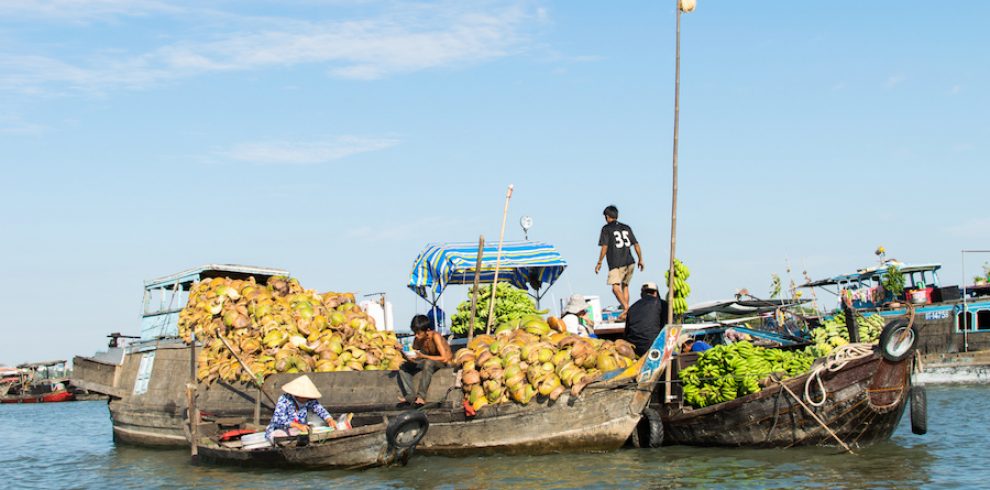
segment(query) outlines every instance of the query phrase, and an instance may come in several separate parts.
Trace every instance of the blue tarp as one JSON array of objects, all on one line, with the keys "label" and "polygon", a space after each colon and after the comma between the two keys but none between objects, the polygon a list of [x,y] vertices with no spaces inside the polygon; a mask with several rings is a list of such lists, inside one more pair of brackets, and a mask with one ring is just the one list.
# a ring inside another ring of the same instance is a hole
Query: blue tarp
[{"label": "blue tarp", "polygon": [[[447,243],[443,244],[429,244],[419,255],[414,262],[408,287],[426,300],[431,290],[438,297],[449,284],[473,284],[478,247],[477,243]],[[531,288],[537,291],[537,296],[541,296],[540,289],[545,285],[547,289],[559,278],[567,265],[554,246],[546,243],[521,241],[503,243],[499,271],[499,281],[509,283],[521,289]],[[480,282],[486,284],[493,282],[498,244],[486,246],[483,251]]]}]

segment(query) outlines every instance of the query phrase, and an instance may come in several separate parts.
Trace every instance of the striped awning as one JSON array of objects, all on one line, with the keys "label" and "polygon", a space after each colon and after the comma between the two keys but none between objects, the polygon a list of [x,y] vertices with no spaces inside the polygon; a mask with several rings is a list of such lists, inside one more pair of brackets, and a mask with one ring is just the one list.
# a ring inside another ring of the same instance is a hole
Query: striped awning
[{"label": "striped awning", "polygon": [[[477,257],[478,243],[463,243],[429,244],[419,255],[414,262],[408,287],[427,300],[431,290],[438,296],[450,284],[473,284]],[[546,243],[517,241],[503,243],[499,271],[499,281],[509,283],[521,289],[533,288],[539,294],[542,287],[549,288],[560,276],[567,265],[554,246]],[[487,285],[493,281],[498,244],[486,245],[483,251],[480,282]]]}]

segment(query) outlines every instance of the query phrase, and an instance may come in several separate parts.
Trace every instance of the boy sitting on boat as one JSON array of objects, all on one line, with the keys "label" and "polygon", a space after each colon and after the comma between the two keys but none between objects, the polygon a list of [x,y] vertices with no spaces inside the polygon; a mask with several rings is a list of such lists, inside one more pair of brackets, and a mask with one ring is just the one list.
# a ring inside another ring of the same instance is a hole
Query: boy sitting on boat
[{"label": "boy sitting on boat", "polygon": [[435,329],[433,322],[425,315],[417,315],[412,318],[410,328],[416,337],[413,343],[414,355],[407,355],[407,359],[398,372],[404,398],[399,401],[406,403],[414,403],[419,406],[424,405],[428,389],[435,371],[447,366],[452,358],[451,348],[445,339]]}]

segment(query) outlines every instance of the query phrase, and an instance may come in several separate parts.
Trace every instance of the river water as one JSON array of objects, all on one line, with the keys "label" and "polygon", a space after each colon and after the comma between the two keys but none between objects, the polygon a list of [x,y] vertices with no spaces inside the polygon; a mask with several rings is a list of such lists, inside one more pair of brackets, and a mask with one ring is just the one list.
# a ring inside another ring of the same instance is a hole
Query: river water
[{"label": "river water", "polygon": [[981,461],[990,453],[987,428],[990,423],[990,386],[928,386],[929,434],[921,437],[911,434],[907,412],[891,442],[859,450],[855,455],[842,454],[833,448],[806,448],[753,450],[670,447],[655,449],[627,449],[605,454],[566,454],[532,457],[488,457],[454,458],[415,456],[406,467],[349,472],[335,471],[257,470],[190,465],[187,450],[157,450],[113,444],[106,402],[88,402],[0,406],[0,485],[7,488],[292,488],[586,488],[920,488],[973,488],[990,486],[990,467]]}]

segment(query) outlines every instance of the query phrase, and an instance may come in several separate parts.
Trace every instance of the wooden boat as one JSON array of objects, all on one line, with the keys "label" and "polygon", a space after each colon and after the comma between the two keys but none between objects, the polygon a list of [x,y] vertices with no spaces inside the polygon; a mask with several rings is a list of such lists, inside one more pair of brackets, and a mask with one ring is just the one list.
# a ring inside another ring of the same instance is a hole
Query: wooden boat
[{"label": "wooden boat", "polygon": [[[485,407],[472,417],[465,414],[455,372],[450,367],[435,372],[427,397],[428,407],[424,411],[432,427],[417,447],[418,452],[433,454],[535,453],[615,449],[623,445],[639,421],[662,369],[664,358],[669,360],[678,328],[672,327],[654,343],[655,355],[643,362],[640,371],[620,379],[605,380],[588,385],[580,395],[563,394],[555,403],[533,401],[528,405],[505,404]],[[182,447],[189,444],[185,409],[190,350],[179,341],[158,341],[151,350],[146,344],[133,343],[124,357],[115,386],[102,388],[110,397],[109,406],[115,441],[146,446]],[[307,373],[324,395],[320,402],[333,413],[353,412],[356,424],[373,424],[385,417],[395,417],[404,410],[395,404],[401,393],[396,371]],[[196,387],[197,405],[206,418],[238,418],[243,421],[265,422],[274,408],[258,389],[240,384],[215,383]],[[283,385],[298,375],[276,374],[265,379],[264,391],[276,398]],[[138,394],[142,358],[151,359],[143,364],[150,376]]]},{"label": "wooden boat", "polygon": [[[418,443],[427,432],[428,424],[425,416],[418,412],[410,412],[392,420],[384,420],[378,423],[355,427],[351,429],[307,436],[279,438],[275,447],[249,450],[224,446],[216,436],[201,438],[197,446],[196,462],[215,464],[230,464],[244,466],[265,466],[319,469],[361,469],[380,466],[405,465]],[[217,428],[216,424],[200,425],[200,431],[208,432],[210,428]]]},{"label": "wooden boat", "polygon": [[[667,385],[672,395],[667,403],[655,405],[653,414],[662,421],[662,437],[665,443],[704,446],[755,447],[788,447],[806,445],[864,446],[889,439],[896,428],[910,399],[912,431],[923,435],[927,430],[925,393],[922,387],[911,387],[917,336],[912,324],[898,320],[887,324],[879,336],[879,345],[852,344],[839,347],[829,357],[817,359],[808,373],[785,380],[771,378],[764,381],[761,391],[719,404],[696,409],[683,404],[679,383]],[[685,353],[676,357],[671,368],[673,378],[696,361],[699,353]]]},{"label": "wooden boat", "polygon": [[[845,294],[851,297],[853,307],[863,314],[877,313],[887,319],[912,317],[918,336],[916,348],[921,355],[923,370],[917,377],[918,383],[956,383],[977,382],[984,383],[990,380],[990,286],[976,284],[942,285],[939,276],[941,265],[936,263],[916,264],[905,264],[894,261],[886,261],[879,265],[865,268],[854,272],[809,282],[799,287],[811,289],[819,288],[834,295]],[[896,296],[879,287],[887,273],[887,266],[897,265],[905,278],[905,291]]]},{"label": "wooden boat", "polygon": [[[805,445],[837,445],[836,436],[850,446],[864,446],[889,439],[899,422],[907,404],[911,382],[911,357],[895,362],[884,359],[877,346],[874,352],[865,357],[851,361],[838,371],[821,373],[826,395],[823,405],[813,406],[804,396],[809,374],[792,378],[765,388],[759,392],[723,403],[698,409],[671,404],[661,409],[665,443],[705,446],[765,447],[787,447]],[[816,388],[811,390],[811,398],[818,402],[820,394]]]},{"label": "wooden boat", "polygon": [[[461,388],[449,385],[443,388],[443,398],[423,411],[430,420],[430,431],[417,448],[421,453],[442,455],[511,454],[540,454],[579,451],[604,451],[618,449],[626,442],[637,425],[650,398],[652,391],[670,358],[680,327],[668,326],[656,339],[649,353],[632,368],[609,373],[603,380],[590,384],[579,394],[564,393],[556,402],[535,400],[526,405],[511,403],[486,406],[473,416],[467,415],[463,406]],[[323,393],[329,393],[333,405],[333,393],[341,391],[340,375],[357,373],[310,373],[310,377]],[[370,390],[365,385],[364,392],[393,399],[399,395],[397,384],[391,380],[391,386]],[[266,381],[265,390],[272,392],[285,383],[294,379],[293,375],[275,374]],[[357,406],[351,406],[356,418],[362,416]],[[431,391],[438,380],[435,376]]]},{"label": "wooden boat", "polygon": [[[524,407],[513,404],[485,407],[473,418],[465,414],[456,374],[450,367],[436,372],[426,398],[429,408],[424,410],[433,426],[419,446],[419,451],[446,454],[465,454],[495,452],[543,453],[570,450],[606,450],[621,447],[638,422],[664,364],[662,359],[669,359],[678,327],[672,327],[654,343],[654,354],[642,364],[641,372],[588,385],[580,395],[564,395],[555,402],[532,402]],[[177,337],[176,319],[180,309],[171,298],[189,289],[194,282],[206,277],[254,277],[260,282],[269,275],[286,273],[278,270],[222,265],[211,265],[145,282],[145,314],[142,320],[142,338],[123,347],[118,359],[76,357],[74,363],[78,376],[72,381],[82,388],[109,396],[109,408],[115,441],[140,445],[181,447],[189,444],[186,407],[191,353],[190,347]],[[333,413],[353,412],[357,424],[370,424],[402,412],[395,404],[401,394],[396,371],[308,373],[325,397],[320,402]],[[196,405],[206,418],[236,418],[261,424],[274,408],[257,388],[241,383],[216,382],[211,385],[198,384],[195,389]],[[298,376],[291,373],[268,376],[263,391],[276,399],[282,385]],[[157,302],[167,306],[155,309],[148,298],[166,298]]]},{"label": "wooden boat", "polygon": [[63,389],[41,394],[27,394],[11,395],[0,398],[0,403],[6,404],[37,403],[47,403],[72,401],[75,399],[75,395]]},{"label": "wooden boat", "polygon": [[50,377],[52,371],[64,373],[65,360],[21,364],[15,369],[5,375],[0,381],[0,403],[7,404],[64,402],[75,400],[75,395],[68,388],[69,378],[61,377]]}]

